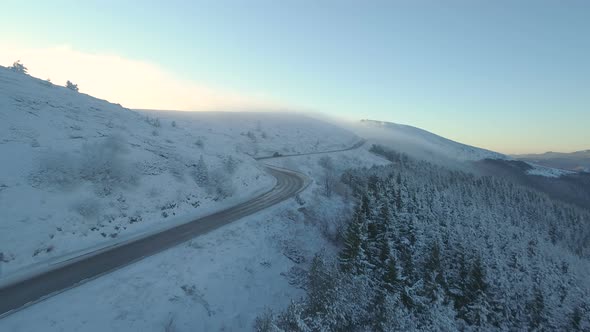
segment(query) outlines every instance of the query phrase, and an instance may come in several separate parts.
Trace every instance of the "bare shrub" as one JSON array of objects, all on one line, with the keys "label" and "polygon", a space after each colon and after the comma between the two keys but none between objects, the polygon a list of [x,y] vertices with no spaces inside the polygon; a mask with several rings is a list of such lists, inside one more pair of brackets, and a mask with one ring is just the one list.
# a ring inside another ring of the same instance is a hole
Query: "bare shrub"
[{"label": "bare shrub", "polygon": [[146,119],[145,119],[147,123],[154,127],[159,128],[161,127],[161,123],[159,119],[160,118],[152,118],[148,116],[146,116]]}]

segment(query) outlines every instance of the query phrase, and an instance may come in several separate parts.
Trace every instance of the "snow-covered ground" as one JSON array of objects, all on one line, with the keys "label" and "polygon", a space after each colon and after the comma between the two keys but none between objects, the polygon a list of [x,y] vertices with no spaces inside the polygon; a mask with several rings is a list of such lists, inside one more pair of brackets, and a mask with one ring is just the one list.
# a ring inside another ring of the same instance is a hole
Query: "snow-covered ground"
[{"label": "snow-covered ground", "polygon": [[[229,113],[195,113],[134,111],[0,67],[0,203],[0,249],[3,259],[1,270],[4,276],[34,264],[40,264],[88,247],[105,245],[141,233],[187,221],[245,200],[272,187],[274,181],[251,156],[291,152],[305,152],[342,147],[357,139],[352,133],[320,121],[293,114]],[[203,164],[207,170],[208,184],[199,183]]]},{"label": "snow-covered ground", "polygon": [[346,168],[388,163],[369,153],[366,146],[355,150],[327,154],[287,157],[264,161],[272,164],[297,169],[311,176],[313,182],[298,200],[292,199],[197,238],[63,293],[0,320],[0,330],[19,331],[43,330],[48,331],[71,331],[75,330],[94,331],[164,331],[169,325],[173,331],[251,331],[255,318],[269,308],[276,310],[286,307],[291,300],[303,295],[301,288],[308,265],[315,252],[334,250],[329,240],[352,207],[344,196],[335,194],[330,198],[324,196],[322,190],[324,170],[318,161],[323,157],[330,157],[334,164],[335,175]]},{"label": "snow-covered ground", "polygon": [[573,174],[576,172],[561,169],[544,166],[537,164],[529,162],[527,162],[532,168],[528,170],[527,171],[526,173],[530,175],[536,175],[540,176],[557,178],[568,174]]},{"label": "snow-covered ground", "polygon": [[359,139],[355,134],[340,127],[318,119],[296,113],[276,112],[203,112],[153,111],[146,110],[141,112],[168,122],[175,121],[185,123],[187,130],[204,135],[213,130],[217,134],[214,138],[219,144],[235,146],[235,150],[255,157],[269,156],[276,152],[283,154],[296,154],[341,149],[349,147],[356,143]]},{"label": "snow-covered ground", "polygon": [[[291,299],[302,294],[300,289],[289,286],[289,278],[280,275],[291,275],[291,268],[303,257],[309,257],[321,242],[318,233],[307,227],[298,219],[291,219],[297,204],[291,201],[274,210],[256,214],[186,243],[58,295],[0,320],[0,331],[33,331],[37,330],[54,331],[164,331],[171,320],[175,331],[227,331],[250,330],[255,317],[267,307],[284,307]],[[299,252],[300,248],[306,248],[306,252]]]}]

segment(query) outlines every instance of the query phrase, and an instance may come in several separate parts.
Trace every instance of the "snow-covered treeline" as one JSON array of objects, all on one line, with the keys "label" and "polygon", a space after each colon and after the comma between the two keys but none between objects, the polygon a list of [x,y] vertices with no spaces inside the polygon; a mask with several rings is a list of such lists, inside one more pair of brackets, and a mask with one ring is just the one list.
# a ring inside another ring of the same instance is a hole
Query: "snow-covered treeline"
[{"label": "snow-covered treeline", "polygon": [[342,175],[342,181],[350,186],[357,200],[357,205],[349,221],[337,257],[318,253],[309,269],[305,298],[293,303],[284,311],[278,314],[267,313],[256,321],[257,330],[312,331],[356,331],[433,330],[440,331],[463,330],[589,330],[590,326],[589,286],[587,276],[590,271],[590,216],[589,211],[552,200],[546,195],[514,184],[504,179],[478,176],[411,159],[407,156],[375,145],[371,150],[391,160],[391,165],[349,170]]}]

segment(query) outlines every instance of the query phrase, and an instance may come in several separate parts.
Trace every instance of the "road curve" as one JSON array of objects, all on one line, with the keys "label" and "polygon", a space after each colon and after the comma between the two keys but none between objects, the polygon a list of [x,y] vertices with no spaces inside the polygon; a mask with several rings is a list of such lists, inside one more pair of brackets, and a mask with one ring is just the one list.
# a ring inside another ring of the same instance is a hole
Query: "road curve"
[{"label": "road curve", "polygon": [[127,243],[86,255],[82,258],[72,260],[68,263],[60,265],[56,268],[4,286],[0,290],[0,318],[63,291],[157,253],[189,240],[193,238],[276,204],[294,196],[305,188],[307,183],[305,176],[299,173],[275,167],[266,166],[266,170],[277,179],[275,186],[269,191],[243,203],[224,210]]},{"label": "road curve", "polygon": [[262,160],[280,158],[284,157],[301,156],[310,155],[325,154],[339,152],[348,151],[353,150],[359,148],[365,144],[367,140],[363,139],[362,139],[358,141],[358,142],[351,146],[347,148],[333,150],[323,151],[313,152],[294,154],[284,154],[268,156],[258,157],[253,158],[256,160]]},{"label": "road curve", "polygon": [[[248,201],[210,215],[153,234],[77,257],[58,264],[53,268],[17,281],[0,286],[0,319],[14,312],[66,290],[162,251],[172,247],[215,229],[279,203],[293,197],[304,189],[308,184],[306,176],[300,173],[266,164],[266,170],[278,180],[272,189]],[[352,146],[344,149],[297,154],[261,157],[254,158],[260,160],[286,157],[332,153],[352,150],[360,147],[365,144],[365,140],[361,140]]]}]

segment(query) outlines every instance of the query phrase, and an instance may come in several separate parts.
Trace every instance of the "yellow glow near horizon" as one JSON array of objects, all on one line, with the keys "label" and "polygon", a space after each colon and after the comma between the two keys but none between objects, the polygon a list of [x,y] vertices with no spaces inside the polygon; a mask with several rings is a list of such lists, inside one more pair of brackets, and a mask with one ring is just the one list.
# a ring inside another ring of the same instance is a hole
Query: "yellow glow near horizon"
[{"label": "yellow glow near horizon", "polygon": [[43,79],[50,79],[54,84],[63,85],[68,80],[78,84],[81,92],[135,109],[189,110],[237,110],[250,109],[263,110],[280,108],[279,104],[261,96],[247,96],[237,92],[215,89],[177,78],[156,65],[148,62],[129,59],[114,55],[92,54],[77,51],[67,46],[44,48],[23,48],[0,45],[0,64],[8,66],[18,59],[27,67],[30,75]]}]

